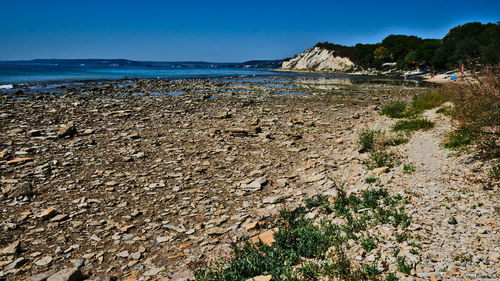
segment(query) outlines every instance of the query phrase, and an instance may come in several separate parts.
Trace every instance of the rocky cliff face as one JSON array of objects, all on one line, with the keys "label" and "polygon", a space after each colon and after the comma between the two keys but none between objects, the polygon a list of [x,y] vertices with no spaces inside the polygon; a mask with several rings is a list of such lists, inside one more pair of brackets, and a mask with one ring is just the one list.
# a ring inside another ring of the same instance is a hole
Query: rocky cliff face
[{"label": "rocky cliff face", "polygon": [[300,70],[323,71],[341,72],[346,71],[353,69],[355,65],[353,63],[350,59],[345,57],[335,56],[335,51],[325,49],[318,47],[313,48],[309,49],[302,53],[289,60],[283,62],[281,69],[292,70]]}]

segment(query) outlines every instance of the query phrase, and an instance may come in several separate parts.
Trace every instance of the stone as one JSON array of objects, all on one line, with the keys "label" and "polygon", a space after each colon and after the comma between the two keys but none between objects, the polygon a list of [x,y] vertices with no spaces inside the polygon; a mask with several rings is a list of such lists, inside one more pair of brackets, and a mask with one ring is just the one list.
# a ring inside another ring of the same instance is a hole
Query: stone
[{"label": "stone", "polygon": [[248,223],[243,223],[242,227],[247,230],[249,230],[253,229],[257,226],[257,222],[252,222]]},{"label": "stone", "polygon": [[56,273],[48,278],[47,277],[47,281],[79,281],[83,280],[83,276],[79,269],[75,268],[67,268],[62,270],[61,270]]},{"label": "stone", "polygon": [[27,262],[27,260],[25,258],[21,257],[8,264],[5,268],[5,270],[8,270],[20,268],[21,266]]},{"label": "stone", "polygon": [[156,268],[151,268],[151,269],[145,272],[144,273],[145,276],[155,276],[157,275],[164,270],[165,270],[165,267],[160,267],[162,268],[154,267]]},{"label": "stone", "polygon": [[29,157],[25,157],[23,158],[16,158],[12,160],[8,161],[7,162],[8,165],[12,165],[21,164],[34,160],[33,159]]},{"label": "stone", "polygon": [[46,256],[36,261],[35,264],[39,266],[46,266],[50,264],[52,262],[53,258],[50,256]]},{"label": "stone", "polygon": [[43,220],[48,220],[56,216],[57,212],[53,207],[50,207],[48,208],[38,215],[38,218],[41,218]]},{"label": "stone", "polygon": [[20,241],[15,241],[6,247],[1,250],[0,251],[0,256],[6,256],[15,255],[21,252],[21,245]]},{"label": "stone", "polygon": [[211,235],[221,235],[227,232],[229,230],[221,227],[213,227],[205,230],[206,234]]},{"label": "stone", "polygon": [[263,201],[264,204],[274,204],[282,202],[285,198],[285,196],[279,195],[275,196],[272,196],[266,197]]},{"label": "stone", "polygon": [[31,184],[28,182],[23,182],[15,186],[7,191],[7,197],[10,198],[16,198],[22,196],[28,196],[33,195],[33,192]]},{"label": "stone", "polygon": [[48,278],[53,275],[58,271],[55,270],[48,270],[50,271],[43,272],[30,277],[25,281],[46,281],[47,279]]},{"label": "stone", "polygon": [[246,281],[270,281],[272,277],[271,275],[259,275],[261,276],[256,276],[252,278],[245,280]]},{"label": "stone", "polygon": [[243,184],[242,183],[241,188],[246,189],[255,190],[259,190],[268,182],[266,178],[264,177],[260,177],[256,179],[250,182],[251,183]]},{"label": "stone", "polygon": [[55,216],[51,219],[49,220],[52,222],[60,222],[66,220],[68,217],[68,215],[64,214],[59,214]]},{"label": "stone", "polygon": [[389,167],[379,167],[381,168],[376,168],[372,170],[372,174],[374,175],[375,174],[380,174],[378,175],[387,173],[391,170],[390,169]]},{"label": "stone", "polygon": [[170,238],[168,237],[157,237],[156,240],[157,244],[158,243],[168,242]]},{"label": "stone", "polygon": [[265,244],[269,245],[270,246],[275,242],[274,235],[275,231],[273,230],[270,230],[263,232],[260,234],[249,239],[250,242],[255,243],[261,241]]},{"label": "stone", "polygon": [[60,128],[57,134],[58,137],[61,138],[68,136],[69,137],[74,137],[72,136],[76,135],[77,131],[73,121],[70,121],[65,125]]}]

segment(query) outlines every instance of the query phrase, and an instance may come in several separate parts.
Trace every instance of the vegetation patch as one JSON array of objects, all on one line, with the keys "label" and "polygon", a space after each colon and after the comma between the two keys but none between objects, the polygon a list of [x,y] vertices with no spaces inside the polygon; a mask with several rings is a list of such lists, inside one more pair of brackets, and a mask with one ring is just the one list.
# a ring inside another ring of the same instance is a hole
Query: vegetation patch
[{"label": "vegetation patch", "polygon": [[477,133],[473,130],[469,128],[463,127],[450,133],[448,137],[448,141],[444,143],[444,147],[450,149],[458,150],[460,151],[464,149],[469,145],[476,141],[477,141],[478,137]]},{"label": "vegetation patch", "polygon": [[361,147],[361,151],[364,152],[373,150],[375,147],[376,141],[379,136],[380,136],[381,132],[376,130],[368,129],[370,128],[364,128],[359,134],[358,139],[358,143]]},{"label": "vegetation patch", "polygon": [[426,130],[432,129],[434,127],[434,123],[426,119],[422,118],[414,118],[416,119],[401,120],[396,123],[393,128],[394,131],[404,131],[409,132],[413,131]]},{"label": "vegetation patch", "polygon": [[407,110],[408,105],[406,102],[400,101],[394,101],[384,106],[381,111],[381,114],[387,116],[391,118],[404,118],[409,116]]},{"label": "vegetation patch", "polygon": [[[244,242],[234,247],[232,258],[214,265],[202,267],[195,272],[195,278],[200,281],[219,280],[245,280],[260,275],[271,275],[273,280],[349,280],[395,280],[395,272],[384,266],[387,262],[377,250],[378,239],[368,234],[368,229],[381,224],[391,225],[396,229],[395,233],[407,233],[412,219],[405,212],[404,206],[410,202],[399,195],[392,196],[384,189],[368,189],[357,195],[353,194],[349,195],[342,189],[338,189],[338,195],[330,200],[323,196],[305,199],[303,207],[281,210],[277,223],[279,230],[274,234],[275,241],[270,247],[262,242],[256,243]],[[313,221],[307,218],[306,214],[325,204],[332,210],[332,214],[325,219]],[[416,264],[406,262],[406,257],[397,255],[397,263],[394,267],[407,274]],[[352,256],[358,254],[358,248],[367,253],[377,251],[375,261],[359,261]]]}]

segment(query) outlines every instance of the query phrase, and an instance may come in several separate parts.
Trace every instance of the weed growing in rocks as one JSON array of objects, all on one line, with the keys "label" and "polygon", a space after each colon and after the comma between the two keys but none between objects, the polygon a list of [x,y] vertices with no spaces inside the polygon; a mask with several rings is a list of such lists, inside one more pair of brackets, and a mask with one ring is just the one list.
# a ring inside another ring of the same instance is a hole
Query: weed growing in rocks
[{"label": "weed growing in rocks", "polygon": [[469,128],[463,127],[459,129],[450,133],[448,137],[448,141],[444,143],[444,147],[450,149],[459,150],[459,151],[463,150],[469,145],[476,141],[478,137],[477,133],[473,130]]},{"label": "weed growing in rocks", "polygon": [[403,167],[403,173],[407,174],[412,173],[414,173],[416,171],[416,167],[412,164],[411,163],[409,164],[404,164]]},{"label": "weed growing in rocks", "polygon": [[383,167],[387,167],[391,168],[394,167],[394,162],[395,156],[392,154],[385,151],[374,151],[370,153],[370,160],[366,162],[365,161],[366,166],[370,169],[373,169]]},{"label": "weed growing in rocks", "polygon": [[428,130],[433,128],[434,127],[434,123],[426,119],[422,118],[414,118],[416,119],[401,120],[396,123],[393,128],[394,131],[406,131],[408,132],[422,130]]},{"label": "weed growing in rocks", "polygon": [[[196,280],[202,281],[217,280],[244,280],[260,275],[271,275],[274,280],[321,280],[325,278],[337,280],[394,280],[395,272],[388,272],[388,267],[380,267],[379,263],[382,256],[378,251],[375,262],[359,262],[352,257],[350,250],[356,244],[367,252],[373,251],[377,246],[377,238],[368,234],[368,228],[383,224],[390,224],[399,230],[394,232],[406,232],[410,222],[410,218],[404,211],[404,206],[408,202],[400,196],[392,196],[384,189],[370,189],[357,194],[347,194],[343,189],[338,189],[337,196],[330,199],[325,196],[315,196],[304,200],[304,207],[299,207],[292,210],[286,209],[281,210],[277,224],[278,230],[274,235],[275,242],[270,246],[261,242],[257,243],[243,242],[233,248],[233,258],[210,267],[201,268],[195,272]],[[314,221],[305,217],[307,213],[327,205],[332,210],[332,214],[325,219]],[[404,257],[398,257],[398,267],[400,271],[408,272],[414,265],[406,264]],[[345,223],[333,222],[334,218],[340,219]]]},{"label": "weed growing in rocks", "polygon": [[406,110],[407,110],[408,105],[406,102],[400,101],[396,101],[388,104],[382,108],[381,113],[383,115],[385,115],[391,118],[404,118],[409,116]]},{"label": "weed growing in rocks", "polygon": [[380,136],[381,132],[376,130],[368,129],[370,128],[364,128],[360,133],[358,137],[358,142],[361,147],[361,151],[365,152],[366,151],[370,151],[374,149],[375,147],[376,141],[379,136]]}]

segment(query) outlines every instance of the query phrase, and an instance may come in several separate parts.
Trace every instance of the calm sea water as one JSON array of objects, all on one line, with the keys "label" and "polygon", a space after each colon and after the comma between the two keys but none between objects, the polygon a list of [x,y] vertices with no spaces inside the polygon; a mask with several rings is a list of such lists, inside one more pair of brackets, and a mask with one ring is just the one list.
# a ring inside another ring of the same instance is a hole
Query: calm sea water
[{"label": "calm sea water", "polygon": [[183,78],[206,77],[237,76],[266,75],[279,75],[279,73],[264,70],[243,68],[183,68],[161,67],[96,67],[74,66],[32,65],[0,65],[0,84],[35,82],[62,81],[92,80],[105,79],[142,78]]}]

